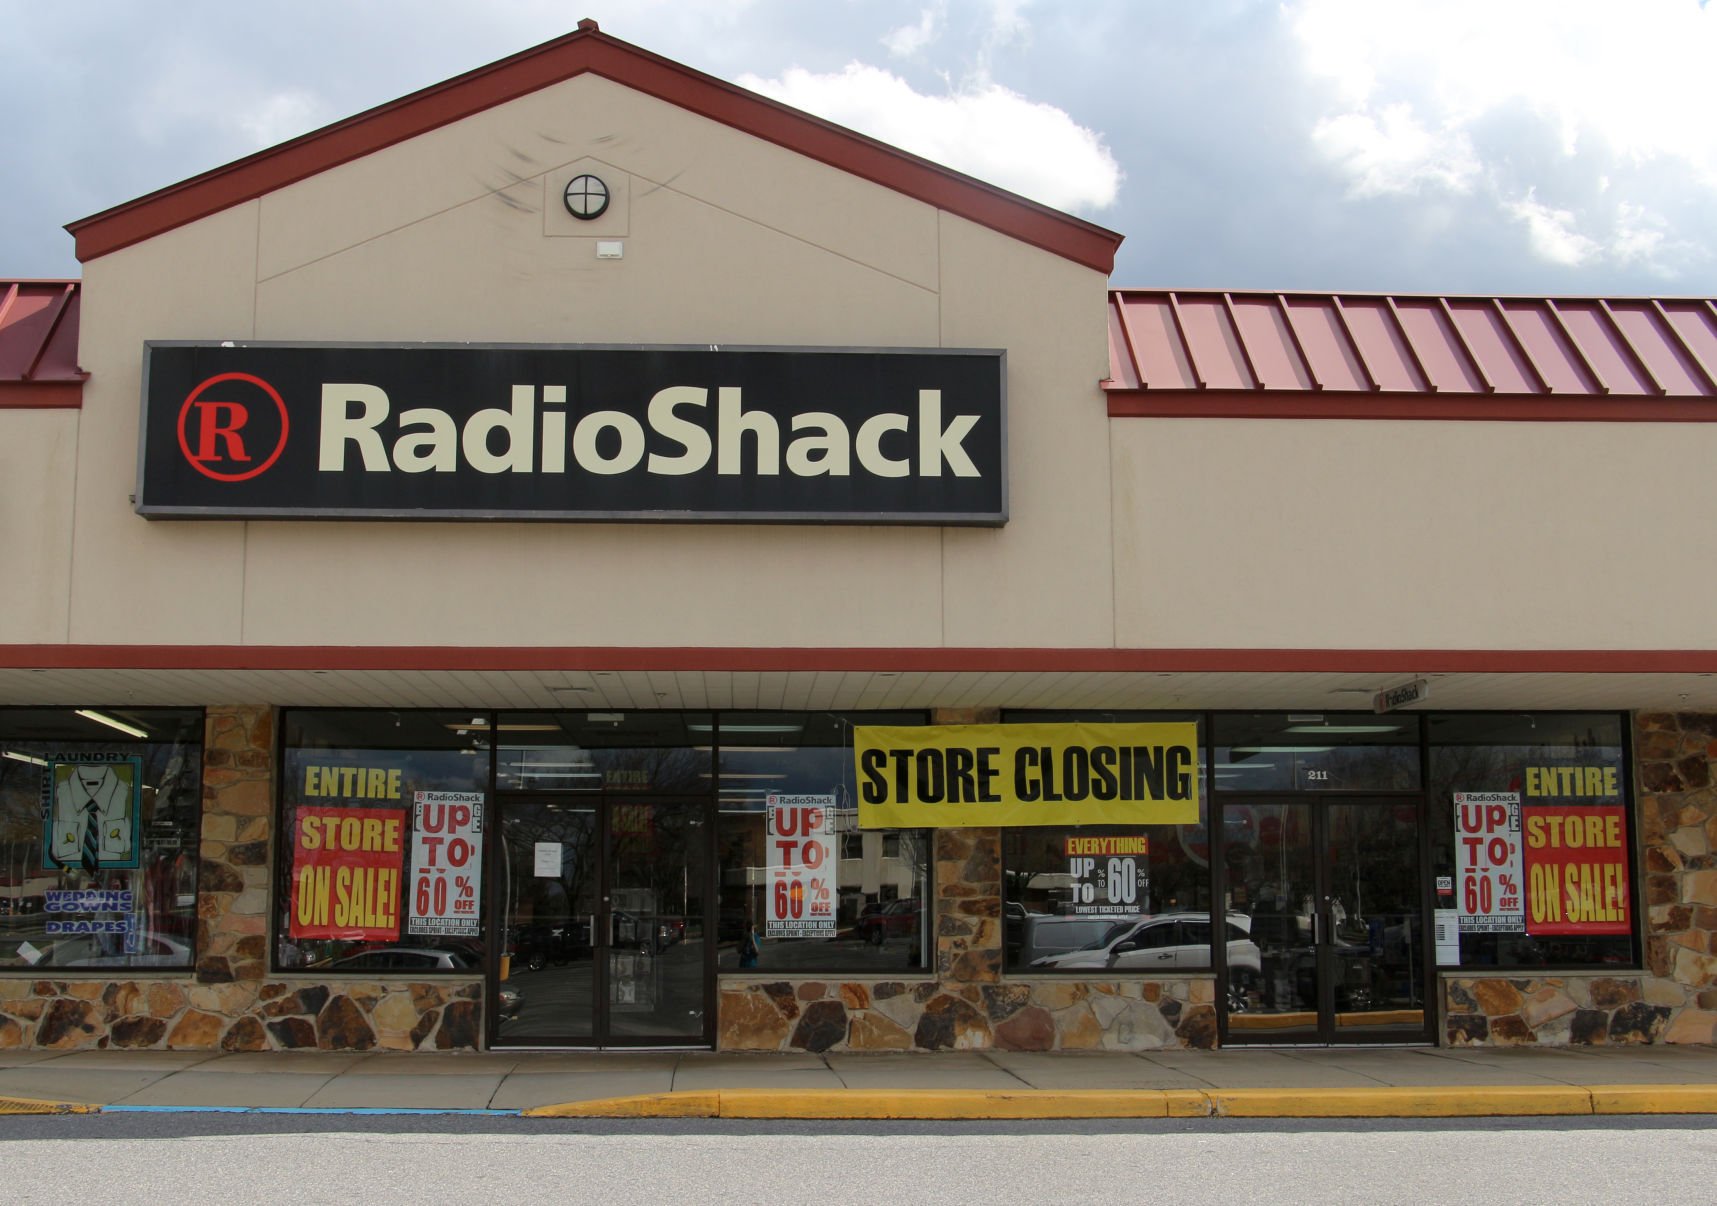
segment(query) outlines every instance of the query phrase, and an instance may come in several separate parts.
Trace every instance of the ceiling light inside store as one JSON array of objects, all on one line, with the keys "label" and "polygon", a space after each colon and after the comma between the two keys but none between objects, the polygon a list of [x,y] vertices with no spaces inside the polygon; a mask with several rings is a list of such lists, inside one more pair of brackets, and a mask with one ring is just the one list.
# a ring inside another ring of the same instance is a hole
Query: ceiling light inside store
[{"label": "ceiling light inside store", "polygon": [[141,739],[150,736],[146,730],[116,719],[94,710],[84,709],[77,709],[76,714]]},{"label": "ceiling light inside store", "polygon": [[14,760],[44,767],[50,764],[45,760],[19,751],[5,750],[0,751],[0,755]]},{"label": "ceiling light inside store", "polygon": [[[772,754],[792,754],[799,753],[802,747],[790,746],[750,746],[722,745],[721,750],[723,755],[739,753]],[[712,752],[715,747],[708,745],[698,745],[690,748],[698,752]]]},{"label": "ceiling light inside store", "polygon": [[1310,724],[1289,726],[1285,731],[1291,733],[1348,734],[1396,733],[1401,731],[1401,726],[1386,724],[1360,725],[1343,725]]},{"label": "ceiling light inside store", "polygon": [[[553,724],[527,724],[503,723],[495,726],[495,731],[506,732],[550,732],[559,731],[560,726]],[[484,732],[492,731],[487,721],[475,720],[476,721],[448,723],[445,727],[462,734],[469,731]]]},{"label": "ceiling light inside store", "polygon": [[1272,754],[1304,754],[1329,752],[1336,747],[1307,745],[1291,745],[1289,746],[1271,746],[1233,747],[1228,751],[1231,758],[1235,755]]}]

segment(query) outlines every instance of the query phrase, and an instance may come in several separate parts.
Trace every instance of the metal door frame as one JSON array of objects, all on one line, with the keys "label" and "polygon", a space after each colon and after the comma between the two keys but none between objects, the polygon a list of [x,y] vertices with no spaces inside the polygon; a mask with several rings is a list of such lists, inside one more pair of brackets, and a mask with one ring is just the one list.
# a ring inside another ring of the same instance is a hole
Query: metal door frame
[{"label": "metal door frame", "polygon": [[[1223,1046],[1260,1046],[1413,1045],[1434,1043],[1438,1007],[1433,938],[1428,814],[1425,792],[1397,793],[1362,792],[1320,793],[1282,792],[1212,796],[1212,964],[1215,969],[1219,1043]],[[1225,808],[1271,804],[1308,806],[1314,892],[1318,902],[1314,919],[1314,950],[1317,991],[1316,1036],[1271,1043],[1268,1038],[1237,1038],[1230,1032],[1226,928],[1228,895]],[[1334,944],[1327,940],[1334,933],[1328,910],[1332,897],[1329,827],[1330,806],[1337,804],[1384,807],[1410,804],[1415,810],[1418,913],[1419,974],[1423,990],[1423,1023],[1418,1027],[1381,1028],[1360,1034],[1344,1032],[1336,1026]]]},{"label": "metal door frame", "polygon": [[[489,842],[485,875],[489,886],[487,944],[484,978],[485,1049],[516,1050],[545,1049],[596,1050],[619,1049],[714,1049],[716,1036],[716,923],[719,871],[716,866],[715,801],[707,796],[678,793],[624,792],[557,793],[540,791],[496,793],[495,840]],[[592,921],[592,1022],[589,1036],[544,1035],[513,1043],[501,1038],[498,1004],[500,961],[506,945],[505,846],[502,812],[510,804],[545,801],[591,807],[596,815],[598,913]],[[705,864],[703,891],[703,1030],[699,1036],[678,1035],[613,1037],[611,1024],[610,969],[614,867],[613,817],[617,807],[627,805],[683,805],[701,810]]]}]

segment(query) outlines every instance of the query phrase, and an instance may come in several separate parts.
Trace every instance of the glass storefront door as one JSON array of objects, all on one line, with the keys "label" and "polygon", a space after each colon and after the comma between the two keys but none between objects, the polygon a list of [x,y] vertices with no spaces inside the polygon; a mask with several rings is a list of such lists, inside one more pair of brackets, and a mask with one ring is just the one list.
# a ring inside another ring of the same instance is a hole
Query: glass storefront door
[{"label": "glass storefront door", "polygon": [[1229,941],[1217,945],[1224,1044],[1332,1044],[1430,1041],[1421,804],[1417,798],[1302,797],[1291,800],[1221,804],[1226,882],[1223,926]]},{"label": "glass storefront door", "polygon": [[504,927],[499,964],[491,982],[491,1046],[703,1046],[712,1039],[711,831],[708,801],[519,797],[503,798],[500,809],[501,851],[497,888]]}]

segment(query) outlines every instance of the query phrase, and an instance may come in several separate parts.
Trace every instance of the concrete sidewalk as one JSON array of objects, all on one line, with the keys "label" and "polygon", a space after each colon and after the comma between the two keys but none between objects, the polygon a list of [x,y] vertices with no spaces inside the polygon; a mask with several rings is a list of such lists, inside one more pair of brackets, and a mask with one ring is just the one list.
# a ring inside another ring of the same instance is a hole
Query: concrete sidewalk
[{"label": "concrete sidewalk", "polygon": [[1612,1048],[1228,1049],[1220,1052],[848,1054],[757,1055],[704,1052],[246,1053],[91,1051],[0,1052],[0,1112],[84,1109],[250,1109],[331,1111],[493,1111],[558,1116],[847,1117],[996,1118],[1230,1116],[1416,1116],[1629,1113],[1717,1113],[1717,1047],[1636,1046]]}]

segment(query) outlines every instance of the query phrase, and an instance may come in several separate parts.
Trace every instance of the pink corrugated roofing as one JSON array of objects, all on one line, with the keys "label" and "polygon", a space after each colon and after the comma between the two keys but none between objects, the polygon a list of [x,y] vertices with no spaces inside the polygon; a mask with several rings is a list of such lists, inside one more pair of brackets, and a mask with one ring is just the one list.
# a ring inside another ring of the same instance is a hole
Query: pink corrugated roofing
[{"label": "pink corrugated roofing", "polygon": [[86,377],[77,364],[81,282],[74,280],[0,280],[0,404],[23,405],[74,405]]},{"label": "pink corrugated roofing", "polygon": [[1703,417],[1704,401],[1716,416],[1717,385],[1717,305],[1706,299],[1515,298],[1137,290],[1113,290],[1109,307],[1111,378],[1105,383],[1114,413],[1336,414],[1369,410],[1484,417],[1488,405],[1496,417]]}]

